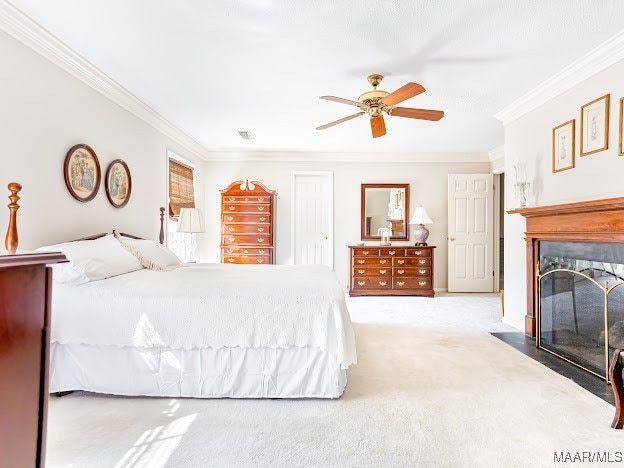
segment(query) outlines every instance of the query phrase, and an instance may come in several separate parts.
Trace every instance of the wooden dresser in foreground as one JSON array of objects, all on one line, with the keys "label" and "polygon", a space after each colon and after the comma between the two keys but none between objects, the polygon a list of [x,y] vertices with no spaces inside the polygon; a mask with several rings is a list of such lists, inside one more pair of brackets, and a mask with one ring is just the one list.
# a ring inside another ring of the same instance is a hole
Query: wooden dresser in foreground
[{"label": "wooden dresser in foreground", "polygon": [[268,189],[258,181],[235,181],[228,187],[221,191],[221,207],[222,211],[221,220],[222,225],[221,240],[221,262],[236,264],[274,264],[274,228],[276,192]]},{"label": "wooden dresser in foreground", "polygon": [[52,271],[45,265],[66,261],[65,256],[59,253],[40,253],[0,256],[0,398],[2,409],[0,421],[0,467],[43,467],[45,462],[45,442],[47,415],[50,308]]},{"label": "wooden dresser in foreground", "polygon": [[350,283],[349,296],[378,295],[411,295],[433,297],[435,293],[433,287],[433,258],[434,246],[419,247],[409,246],[388,247],[372,246],[349,246],[350,254]]}]

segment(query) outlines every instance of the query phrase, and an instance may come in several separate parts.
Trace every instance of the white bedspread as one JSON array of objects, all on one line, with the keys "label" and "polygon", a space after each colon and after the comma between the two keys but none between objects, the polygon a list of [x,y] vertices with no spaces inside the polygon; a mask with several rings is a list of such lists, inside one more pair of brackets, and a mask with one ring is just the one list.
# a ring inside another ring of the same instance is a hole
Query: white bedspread
[{"label": "white bedspread", "polygon": [[343,369],[356,362],[355,339],[343,292],[334,272],[326,266],[246,265],[199,264],[168,271],[141,270],[111,278],[75,286],[55,284],[53,291],[52,324],[52,341],[64,343],[145,347],[197,348],[244,347],[317,347],[334,355]]}]

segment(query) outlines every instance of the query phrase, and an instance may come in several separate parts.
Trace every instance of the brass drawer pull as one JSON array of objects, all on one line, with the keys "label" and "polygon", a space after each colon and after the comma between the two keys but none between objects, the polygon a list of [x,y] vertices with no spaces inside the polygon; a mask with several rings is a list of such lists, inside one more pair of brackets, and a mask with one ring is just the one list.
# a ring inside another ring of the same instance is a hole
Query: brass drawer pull
[{"label": "brass drawer pull", "polygon": [[236,200],[235,197],[229,197],[229,201],[234,202]]},{"label": "brass drawer pull", "polygon": [[263,263],[264,261],[264,259],[260,258],[258,258],[257,261],[259,263]]},{"label": "brass drawer pull", "polygon": [[265,254],[265,250],[260,250],[259,253],[261,254]]},{"label": "brass drawer pull", "polygon": [[367,283],[364,281],[358,281],[358,285],[361,286],[363,286]]},{"label": "brass drawer pull", "polygon": [[257,238],[257,241],[260,242],[264,242],[264,238]]},{"label": "brass drawer pull", "polygon": [[392,250],[393,251],[389,251],[390,256],[391,255],[395,255],[396,251]]},{"label": "brass drawer pull", "polygon": [[398,271],[397,269],[397,273],[401,275],[404,274],[404,270],[403,269],[399,269]]},{"label": "brass drawer pull", "polygon": [[400,286],[404,286],[405,282],[403,281],[397,281],[397,285]]},{"label": "brass drawer pull", "polygon": [[231,216],[226,216],[226,220],[228,221],[232,221],[234,218]]},{"label": "brass drawer pull", "polygon": [[233,211],[237,208],[234,206],[230,206],[228,207],[230,211]]},{"label": "brass drawer pull", "polygon": [[235,240],[235,238],[233,237],[228,237],[228,241],[230,242],[234,242]]},{"label": "brass drawer pull", "polygon": [[387,281],[379,281],[379,285],[384,286],[387,284]]},{"label": "brass drawer pull", "polygon": [[247,249],[246,248],[243,252],[243,253],[248,254],[249,253]]},{"label": "brass drawer pull", "polygon": [[398,260],[398,264],[403,265],[405,262],[405,260]]},{"label": "brass drawer pull", "polygon": [[263,202],[265,198],[266,197],[258,197],[258,201],[261,202]]},{"label": "brass drawer pull", "polygon": [[381,259],[380,262],[380,264],[386,264],[387,260],[383,259]]},{"label": "brass drawer pull", "polygon": [[249,201],[249,198],[247,197],[246,196],[244,200],[247,202]]},{"label": "brass drawer pull", "polygon": [[258,232],[263,232],[265,229],[263,227],[259,227],[258,229],[257,227]]},{"label": "brass drawer pull", "polygon": [[420,281],[417,283],[421,286],[425,286],[427,284],[426,281]]},{"label": "brass drawer pull", "polygon": [[360,264],[364,264],[365,262],[366,261],[361,259],[356,261]]},{"label": "brass drawer pull", "polygon": [[379,270],[380,274],[385,275],[387,271],[388,270],[383,269],[385,270]]},{"label": "brass drawer pull", "polygon": [[420,250],[416,250],[415,253],[415,255],[421,255],[422,253],[422,251]]},{"label": "brass drawer pull", "polygon": [[369,253],[369,251],[365,250],[367,251],[362,251],[363,256],[364,255],[368,255]]},{"label": "brass drawer pull", "polygon": [[231,263],[234,263],[235,261],[235,259],[234,258],[230,258],[227,260]]},{"label": "brass drawer pull", "polygon": [[357,270],[359,274],[364,274],[366,270],[362,269],[358,269],[360,270]]},{"label": "brass drawer pull", "polygon": [[235,230],[235,228],[234,227],[230,227],[227,229],[231,232],[234,232]]},{"label": "brass drawer pull", "polygon": [[262,211],[266,208],[262,206],[260,206],[256,208],[260,211]]},{"label": "brass drawer pull", "polygon": [[226,249],[226,253],[231,254],[233,253],[233,249]]},{"label": "brass drawer pull", "polygon": [[261,221],[265,221],[266,219],[266,217],[260,217],[259,220]]},{"label": "brass drawer pull", "polygon": [[422,260],[419,260],[419,264],[425,264],[428,262],[424,259],[420,259]]},{"label": "brass drawer pull", "polygon": [[422,275],[424,275],[427,271],[423,269],[422,269],[418,271],[420,272],[419,273]]}]

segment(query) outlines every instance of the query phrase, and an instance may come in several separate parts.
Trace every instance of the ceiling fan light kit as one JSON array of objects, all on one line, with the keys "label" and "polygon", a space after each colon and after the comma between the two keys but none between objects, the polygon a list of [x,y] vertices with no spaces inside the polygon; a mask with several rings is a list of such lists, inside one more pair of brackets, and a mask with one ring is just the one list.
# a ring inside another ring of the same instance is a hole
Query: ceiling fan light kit
[{"label": "ceiling fan light kit", "polygon": [[410,82],[391,93],[376,89],[384,77],[379,74],[368,75],[368,81],[374,88],[358,96],[358,102],[333,96],[321,96],[320,99],[328,100],[357,107],[362,111],[349,116],[317,127],[317,130],[322,130],[352,119],[364,114],[369,114],[372,134],[373,138],[381,137],[387,133],[383,116],[384,111],[387,115],[425,120],[439,121],[444,115],[443,111],[437,110],[395,107],[399,103],[426,91],[421,84]]}]

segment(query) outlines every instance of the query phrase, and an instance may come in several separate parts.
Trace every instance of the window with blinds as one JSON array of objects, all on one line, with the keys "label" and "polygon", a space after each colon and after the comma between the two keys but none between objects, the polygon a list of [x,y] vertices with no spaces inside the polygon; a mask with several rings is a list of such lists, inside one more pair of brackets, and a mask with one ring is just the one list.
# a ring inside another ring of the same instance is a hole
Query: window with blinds
[{"label": "window with blinds", "polygon": [[172,220],[178,220],[181,208],[195,208],[193,174],[193,169],[172,159],[169,159],[169,218]]}]

